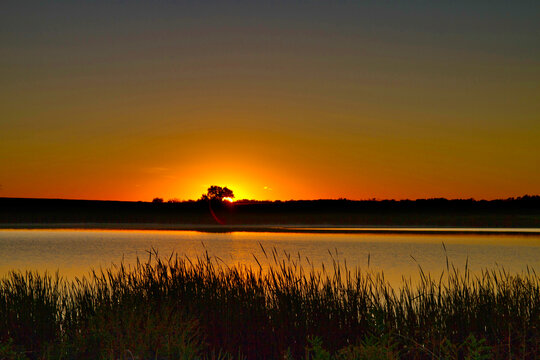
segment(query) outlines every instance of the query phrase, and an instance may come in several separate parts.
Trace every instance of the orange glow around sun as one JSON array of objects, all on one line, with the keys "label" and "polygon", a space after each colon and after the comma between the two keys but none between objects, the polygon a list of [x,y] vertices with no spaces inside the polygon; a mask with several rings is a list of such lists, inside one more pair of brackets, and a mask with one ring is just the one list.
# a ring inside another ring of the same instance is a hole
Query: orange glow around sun
[{"label": "orange glow around sun", "polygon": [[224,201],[234,202],[234,200],[250,199],[265,200],[288,199],[296,197],[290,194],[295,194],[299,197],[306,197],[308,189],[296,175],[290,171],[283,170],[281,164],[277,164],[271,159],[261,159],[230,149],[221,152],[220,157],[216,159],[214,148],[210,147],[200,153],[198,157],[184,162],[180,165],[172,164],[168,167],[169,177],[152,177],[139,194],[138,198],[149,199],[158,196],[165,198],[178,198],[182,200],[199,199],[207,190],[212,185],[227,187],[233,191],[234,199],[223,198]]}]

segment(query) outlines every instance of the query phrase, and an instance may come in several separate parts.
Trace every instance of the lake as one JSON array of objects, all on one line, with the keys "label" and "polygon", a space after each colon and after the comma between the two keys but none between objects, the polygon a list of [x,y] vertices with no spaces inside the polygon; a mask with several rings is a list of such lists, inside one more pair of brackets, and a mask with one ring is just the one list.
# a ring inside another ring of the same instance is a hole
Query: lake
[{"label": "lake", "polygon": [[[327,234],[320,227],[318,233],[302,232],[241,232],[213,233],[193,231],[137,230],[0,230],[0,276],[4,276],[9,270],[32,270],[56,272],[69,279],[83,276],[93,269],[105,268],[121,262],[132,265],[138,258],[147,259],[149,250],[154,249],[164,258],[174,253],[192,258],[204,256],[205,252],[227,265],[243,265],[259,268],[255,258],[265,267],[273,260],[271,253],[273,248],[282,260],[289,254],[294,259],[300,258],[304,267],[310,267],[331,269],[333,259],[347,264],[349,269],[359,267],[364,270],[384,271],[385,277],[395,286],[399,285],[403,276],[415,280],[418,276],[418,266],[437,277],[446,269],[446,259],[458,269],[463,270],[466,263],[473,272],[501,267],[512,273],[524,271],[529,267],[538,271],[540,267],[540,234],[534,229],[516,233],[475,232],[469,233],[440,233],[436,231],[404,231],[397,233],[371,233],[348,232],[346,228],[331,228]],[[270,258],[265,257],[263,247]]]}]

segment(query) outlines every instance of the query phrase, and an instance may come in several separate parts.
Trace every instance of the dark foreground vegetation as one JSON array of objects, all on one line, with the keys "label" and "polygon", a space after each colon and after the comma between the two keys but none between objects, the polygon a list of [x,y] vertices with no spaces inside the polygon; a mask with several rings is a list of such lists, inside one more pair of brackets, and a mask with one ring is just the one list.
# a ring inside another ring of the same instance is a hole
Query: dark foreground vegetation
[{"label": "dark foreground vegetation", "polygon": [[273,265],[269,271],[220,265],[220,260],[204,257],[197,259],[153,257],[132,267],[120,265],[73,282],[64,281],[57,276],[12,272],[0,281],[0,359],[303,359],[540,359],[540,279],[533,270],[520,274],[509,274],[502,270],[487,270],[475,277],[466,270],[459,271],[450,265],[442,276],[434,278],[420,272],[421,279],[417,286],[405,281],[400,289],[393,290],[385,281],[384,274],[349,270],[335,261],[333,271],[319,272],[302,268],[294,257],[285,255],[280,258],[275,250],[267,255]]},{"label": "dark foreground vegetation", "polygon": [[90,224],[94,223],[109,224],[190,224],[209,225],[216,224],[241,225],[282,224],[387,226],[446,226],[469,227],[540,227],[540,196],[523,196],[523,197],[489,201],[468,199],[449,200],[445,199],[393,200],[375,200],[357,201],[345,200],[281,201],[267,202],[242,200],[232,204],[223,203],[219,201],[153,202],[136,202],[35,199],[0,198],[0,226],[14,226],[18,224],[52,224],[71,223]]}]

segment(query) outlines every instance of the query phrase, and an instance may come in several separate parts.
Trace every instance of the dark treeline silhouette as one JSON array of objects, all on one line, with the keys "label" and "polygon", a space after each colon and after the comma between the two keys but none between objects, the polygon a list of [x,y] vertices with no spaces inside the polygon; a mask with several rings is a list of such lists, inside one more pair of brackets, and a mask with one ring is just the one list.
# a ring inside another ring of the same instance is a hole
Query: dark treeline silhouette
[{"label": "dark treeline silhouette", "polygon": [[298,210],[350,210],[355,211],[359,210],[378,211],[416,211],[420,210],[439,211],[449,211],[453,210],[464,211],[476,211],[480,210],[497,211],[501,210],[540,209],[540,196],[536,195],[532,196],[526,195],[522,197],[492,200],[456,199],[434,198],[410,200],[356,200],[340,199],[334,200],[330,199],[308,200],[270,201],[244,200],[237,201],[235,205],[242,205],[247,208],[253,209]]},{"label": "dark treeline silhouette", "polygon": [[[540,227],[540,196],[526,196],[497,200],[454,199],[450,200],[442,198],[407,200],[367,200],[357,201],[344,199],[330,200],[306,200],[272,201],[240,200],[234,203],[218,203],[213,206],[215,213],[227,224],[320,224],[351,225],[444,226]],[[172,224],[216,224],[215,218],[210,214],[207,201],[163,201],[139,202],[77,200],[9,198],[0,198],[0,224],[41,223],[149,223]]]}]

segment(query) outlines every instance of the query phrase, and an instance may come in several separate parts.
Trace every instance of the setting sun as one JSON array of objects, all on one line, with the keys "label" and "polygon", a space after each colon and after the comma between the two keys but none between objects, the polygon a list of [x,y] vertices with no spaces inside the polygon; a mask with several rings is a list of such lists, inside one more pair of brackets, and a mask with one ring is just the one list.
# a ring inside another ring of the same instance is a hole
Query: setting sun
[{"label": "setting sun", "polygon": [[233,202],[233,198],[231,197],[225,197],[224,196],[223,201],[231,203]]}]

